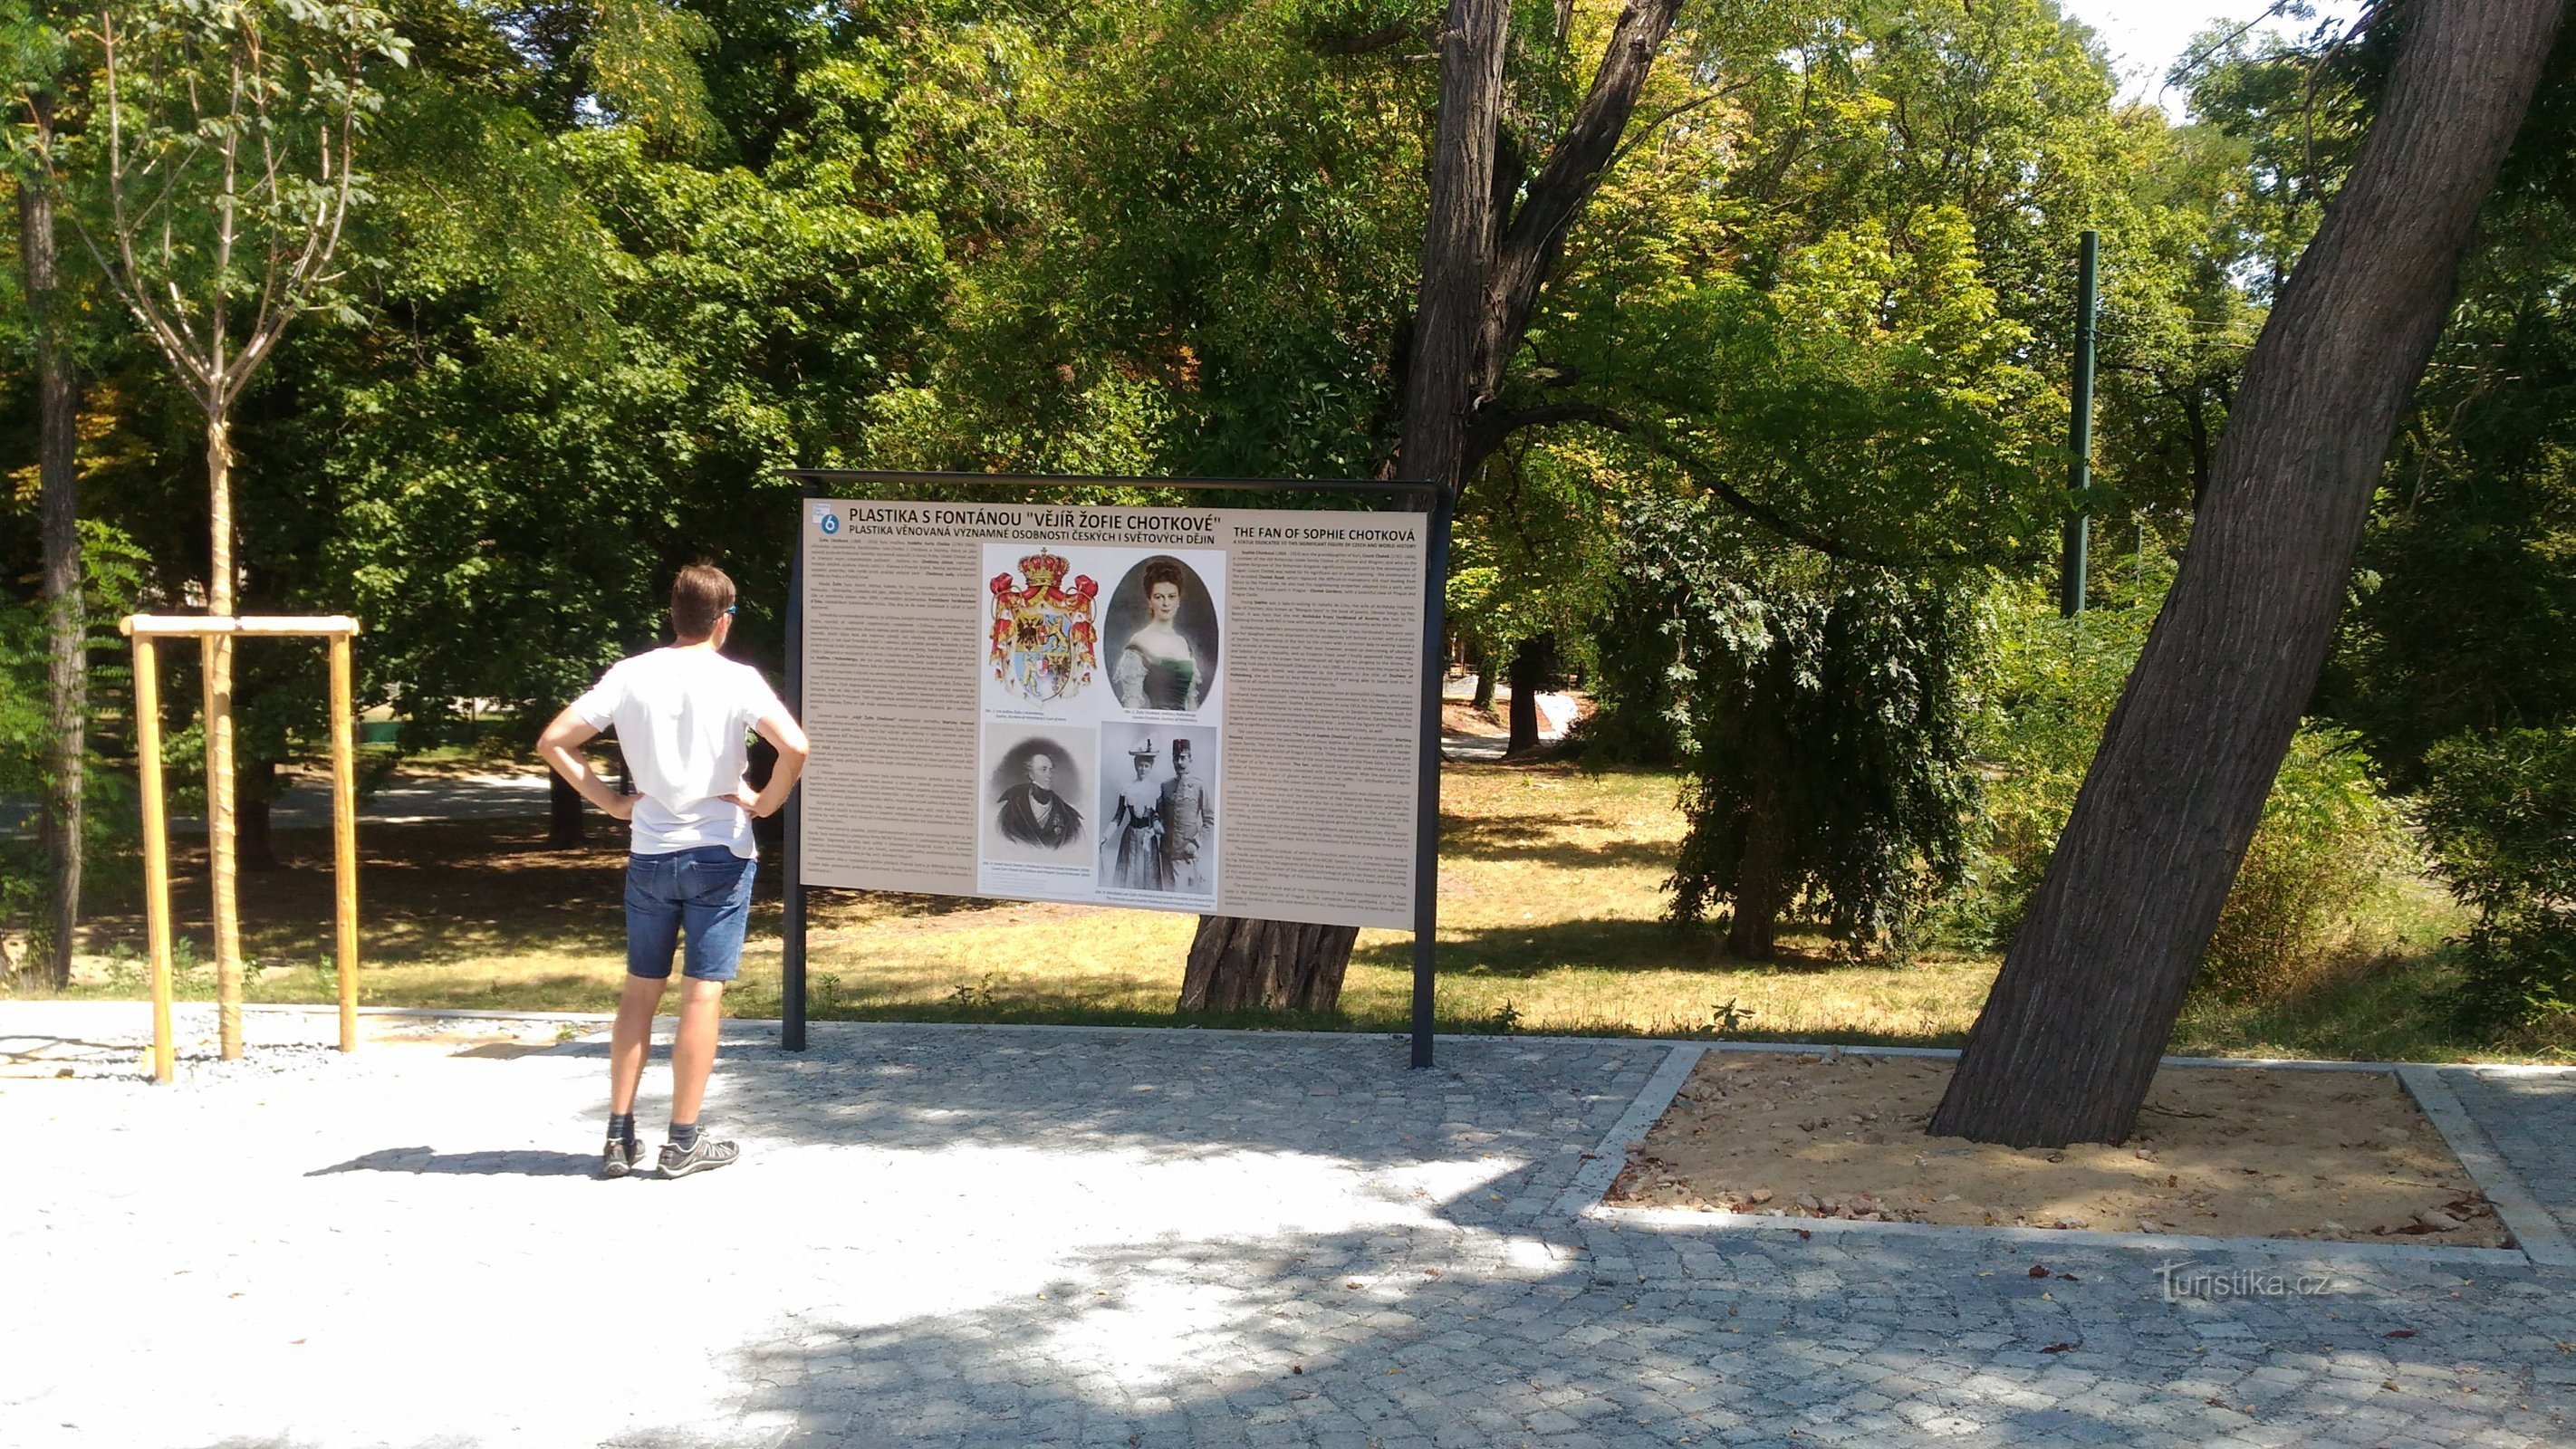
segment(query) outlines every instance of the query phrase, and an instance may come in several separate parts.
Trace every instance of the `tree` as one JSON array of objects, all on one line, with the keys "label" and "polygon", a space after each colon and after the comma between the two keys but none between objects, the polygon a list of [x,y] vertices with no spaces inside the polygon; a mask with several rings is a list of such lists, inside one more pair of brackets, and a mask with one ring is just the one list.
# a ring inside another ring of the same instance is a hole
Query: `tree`
[{"label": "tree", "polygon": [[[354,150],[377,99],[366,72],[375,61],[403,62],[408,46],[372,5],[311,0],[157,0],[101,6],[91,35],[100,73],[96,179],[103,220],[82,235],[109,283],[203,416],[210,527],[204,603],[212,615],[233,613],[236,585],[232,412],[292,321],[331,298],[338,243],[359,183]],[[235,787],[231,639],[217,635],[207,653],[208,820],[223,1053],[240,1054],[240,955],[233,810]]]},{"label": "tree", "polygon": [[[2576,495],[2576,248],[2576,38],[2561,43],[2525,131],[2501,177],[2465,277],[2462,298],[2391,457],[2359,561],[2354,600],[2320,691],[2320,709],[2360,730],[2382,775],[2399,790],[2422,788],[2429,754],[2445,739],[2576,723]],[[2492,758],[2483,748],[2468,748],[2460,762]]]},{"label": "tree", "polygon": [[7,37],[10,80],[25,114],[24,130],[13,133],[22,285],[39,389],[39,459],[42,572],[48,651],[46,724],[48,755],[41,825],[49,875],[42,921],[41,973],[56,989],[68,984],[79,914],[84,861],[87,697],[86,640],[75,446],[79,401],[60,272],[56,209],[60,191],[56,121],[58,77],[64,62],[63,36],[43,19],[15,3],[0,13]]},{"label": "tree", "polygon": [[[1507,133],[1503,83],[1511,7],[1503,0],[1451,0],[1439,42],[1441,84],[1418,293],[1403,370],[1401,435],[1391,465],[1394,476],[1434,483],[1454,498],[1512,432],[1550,420],[1550,414],[1507,408],[1502,399],[1506,370],[1522,342],[1539,295],[1560,261],[1567,235],[1615,158],[1641,89],[1673,25],[1682,0],[1627,0],[1613,24],[1588,90],[1533,175],[1526,172],[1518,138]],[[1265,979],[1267,1004],[1328,1008],[1335,1002],[1357,931],[1202,916],[1184,982],[1209,984],[1195,995],[1186,984],[1180,1005],[1249,995],[1246,980]],[[1551,50],[1569,43],[1574,9],[1562,5]],[[1532,692],[1516,682],[1515,716],[1529,706]]]},{"label": "tree", "polygon": [[1726,954],[1743,960],[1771,959],[1779,917],[1812,900],[1838,949],[1851,955],[1905,946],[1922,905],[1959,878],[1976,791],[1969,758],[1969,691],[1954,673],[1975,664],[1976,579],[1901,572],[1778,547],[1713,499],[1647,499],[1629,507],[1615,607],[1638,651],[1605,659],[1605,682],[1626,699],[1662,697],[1686,778],[1682,805],[1689,824],[1673,874],[1673,919],[1694,923],[1727,906]]},{"label": "tree", "polygon": [[2016,935],[1930,1130],[2023,1146],[2127,1137],[2328,648],[2386,445],[2447,317],[2462,254],[2535,90],[2561,19],[2562,0],[2423,0],[2380,24],[2404,24],[2385,99],[2352,171],[2269,316],[2244,376],[2182,568],[2123,696],[2032,908]]}]

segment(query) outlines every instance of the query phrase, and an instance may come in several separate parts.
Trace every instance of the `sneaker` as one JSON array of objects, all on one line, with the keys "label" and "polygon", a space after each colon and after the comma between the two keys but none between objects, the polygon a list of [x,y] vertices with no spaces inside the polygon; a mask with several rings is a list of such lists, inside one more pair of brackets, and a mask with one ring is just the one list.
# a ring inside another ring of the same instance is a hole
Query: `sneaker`
[{"label": "sneaker", "polygon": [[689,1174],[730,1164],[739,1156],[739,1149],[735,1141],[717,1140],[702,1136],[686,1151],[666,1142],[660,1149],[659,1164],[661,1175],[666,1179],[675,1179]]},{"label": "sneaker", "polygon": [[600,1175],[601,1179],[616,1179],[629,1175],[643,1156],[640,1143],[634,1139],[611,1136],[607,1138],[603,1151]]}]

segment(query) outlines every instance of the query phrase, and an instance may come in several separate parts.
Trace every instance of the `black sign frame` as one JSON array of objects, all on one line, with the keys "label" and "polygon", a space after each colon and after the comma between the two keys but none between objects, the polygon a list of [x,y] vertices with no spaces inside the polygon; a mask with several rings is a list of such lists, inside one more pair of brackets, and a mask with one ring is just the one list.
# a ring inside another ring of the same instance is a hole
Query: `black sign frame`
[{"label": "black sign frame", "polygon": [[[800,720],[803,715],[805,523],[801,503],[841,488],[999,487],[1050,490],[1133,488],[1326,494],[1414,501],[1431,518],[1424,573],[1420,739],[1417,781],[1410,1067],[1424,1070],[1434,1066],[1433,1012],[1436,978],[1442,691],[1445,674],[1445,597],[1454,501],[1442,485],[1412,481],[1146,477],[792,469],[783,475],[801,482],[801,495],[787,606],[785,702]],[[782,1009],[781,1046],[790,1052],[808,1047],[807,890],[800,877],[801,785],[784,806]]]}]

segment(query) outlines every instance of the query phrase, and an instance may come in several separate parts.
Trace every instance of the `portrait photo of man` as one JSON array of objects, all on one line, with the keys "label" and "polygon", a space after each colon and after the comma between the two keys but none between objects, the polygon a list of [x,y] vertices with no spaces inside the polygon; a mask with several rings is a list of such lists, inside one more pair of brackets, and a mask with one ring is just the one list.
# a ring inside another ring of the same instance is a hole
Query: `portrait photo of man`
[{"label": "portrait photo of man", "polygon": [[1161,784],[1159,810],[1161,825],[1161,889],[1193,895],[1212,894],[1213,884],[1208,867],[1215,823],[1213,796],[1206,782],[1194,773],[1194,751],[1188,738],[1175,738],[1171,745],[1172,776]]},{"label": "portrait photo of man", "polygon": [[1084,838],[1084,819],[1072,800],[1056,787],[1056,756],[1042,749],[1031,751],[1020,765],[1021,779],[1001,791],[996,823],[1003,837],[1022,845],[1053,850],[1065,848]]},{"label": "portrait photo of man", "polygon": [[1087,848],[1095,829],[1088,796],[1096,738],[1090,731],[1056,726],[1003,725],[987,727],[978,833],[980,858],[989,862],[1072,867],[1087,872]]}]

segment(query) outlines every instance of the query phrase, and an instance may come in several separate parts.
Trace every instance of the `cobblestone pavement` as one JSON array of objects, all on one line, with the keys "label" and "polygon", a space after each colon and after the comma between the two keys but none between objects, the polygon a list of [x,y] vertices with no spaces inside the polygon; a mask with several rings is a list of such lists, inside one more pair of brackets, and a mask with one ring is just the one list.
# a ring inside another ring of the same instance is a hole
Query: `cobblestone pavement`
[{"label": "cobblestone pavement", "polygon": [[681,1182],[591,1180],[603,1050],[590,1040],[545,1049],[375,1046],[355,1057],[273,1046],[243,1064],[196,1063],[177,1089],[98,1079],[0,1082],[0,1446],[261,1446],[1325,1446],[1972,1445],[2576,1445],[2576,1282],[2519,1268],[2222,1252],[2199,1259],[2228,1291],[2167,1302],[2152,1252],[1969,1239],[1651,1228],[1562,1218],[1554,1203],[1666,1054],[1646,1043],[1443,1042],[1438,1071],[1407,1073],[1402,1043],[1380,1038],[818,1024],[814,1052],[786,1057],[755,1022],[729,1042],[708,1119],[747,1148],[740,1166]]},{"label": "cobblestone pavement", "polygon": [[2535,1074],[2502,1069],[2481,1070],[2457,1068],[2444,1070],[2442,1076],[2525,1183],[2571,1236],[2576,1236],[2576,1073]]}]

